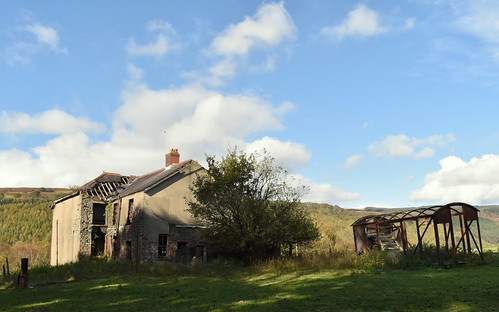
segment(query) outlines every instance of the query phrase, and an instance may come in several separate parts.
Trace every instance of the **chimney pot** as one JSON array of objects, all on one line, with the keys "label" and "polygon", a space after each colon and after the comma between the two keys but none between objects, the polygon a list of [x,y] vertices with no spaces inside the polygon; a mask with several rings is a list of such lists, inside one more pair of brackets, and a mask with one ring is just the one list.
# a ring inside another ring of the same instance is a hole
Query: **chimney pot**
[{"label": "chimney pot", "polygon": [[178,151],[178,149],[174,149],[172,148],[169,153],[168,152],[165,156],[165,166],[167,167],[171,165],[180,163],[180,155]]}]

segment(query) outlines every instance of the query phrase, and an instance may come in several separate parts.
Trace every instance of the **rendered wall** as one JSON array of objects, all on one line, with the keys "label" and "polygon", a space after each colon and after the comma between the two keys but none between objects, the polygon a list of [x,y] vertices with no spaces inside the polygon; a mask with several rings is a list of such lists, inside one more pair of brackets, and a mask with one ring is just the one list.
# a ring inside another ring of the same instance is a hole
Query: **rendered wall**
[{"label": "rendered wall", "polygon": [[51,252],[50,265],[59,265],[70,262],[76,262],[79,258],[81,223],[81,207],[82,199],[81,194],[56,204],[53,209],[52,224],[52,231]]}]

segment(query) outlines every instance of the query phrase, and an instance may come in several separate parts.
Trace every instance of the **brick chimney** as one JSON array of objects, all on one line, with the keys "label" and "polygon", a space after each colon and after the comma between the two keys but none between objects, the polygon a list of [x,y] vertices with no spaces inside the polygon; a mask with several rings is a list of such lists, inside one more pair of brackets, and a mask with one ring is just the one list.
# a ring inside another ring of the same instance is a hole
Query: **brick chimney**
[{"label": "brick chimney", "polygon": [[165,156],[165,166],[167,167],[171,165],[180,163],[180,155],[178,151],[178,149],[174,149],[172,148],[169,153],[168,152]]}]

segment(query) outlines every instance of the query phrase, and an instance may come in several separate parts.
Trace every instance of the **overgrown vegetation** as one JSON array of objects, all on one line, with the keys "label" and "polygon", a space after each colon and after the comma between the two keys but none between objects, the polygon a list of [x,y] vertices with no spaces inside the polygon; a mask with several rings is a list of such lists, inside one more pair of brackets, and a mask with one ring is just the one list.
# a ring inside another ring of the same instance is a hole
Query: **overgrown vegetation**
[{"label": "overgrown vegetation", "polygon": [[[248,268],[225,262],[214,262],[206,266],[162,265],[141,265],[137,274],[132,263],[105,261],[88,261],[56,267],[37,267],[30,271],[30,287],[26,290],[11,288],[0,289],[0,311],[135,311],[139,310],[156,311],[495,311],[499,310],[497,274],[499,267],[499,253],[488,252],[486,256],[488,263],[484,265],[467,265],[448,270],[434,267],[418,266],[410,270],[400,270],[393,256],[383,252],[376,252],[358,257],[349,253],[332,257],[303,258],[279,261],[273,260]],[[341,262],[350,257],[351,261]]]},{"label": "overgrown vegetation", "polygon": [[191,188],[194,200],[188,201],[189,211],[197,218],[206,224],[207,228],[202,233],[219,255],[249,263],[279,256],[283,247],[287,247],[290,252],[294,244],[300,245],[315,240],[320,234],[313,221],[300,204],[300,198],[303,193],[303,188],[289,185],[287,173],[281,166],[275,164],[274,159],[268,154],[261,155],[249,154],[234,150],[218,161],[212,156],[207,157],[208,167],[205,174],[198,176]]}]

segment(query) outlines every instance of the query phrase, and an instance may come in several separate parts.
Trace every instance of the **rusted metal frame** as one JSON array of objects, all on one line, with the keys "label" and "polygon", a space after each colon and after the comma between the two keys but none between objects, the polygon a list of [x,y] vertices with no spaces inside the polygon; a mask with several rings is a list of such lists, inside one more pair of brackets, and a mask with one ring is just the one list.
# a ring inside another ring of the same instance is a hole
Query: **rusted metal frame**
[{"label": "rusted metal frame", "polygon": [[451,240],[452,248],[452,256],[454,260],[455,263],[457,263],[457,252],[455,242],[454,230],[453,223],[452,219],[453,215],[451,211],[455,209],[451,208],[449,210],[449,228]]},{"label": "rusted metal frame", "polygon": [[413,254],[415,253],[419,246],[419,248],[420,257],[424,256],[423,255],[423,250],[422,239],[420,234],[420,230],[419,219],[416,219],[415,222],[416,222],[416,226],[418,238],[418,242],[414,250]]},{"label": "rusted metal frame", "polygon": [[[479,245],[476,241],[474,237],[473,233],[470,228],[470,233],[469,233],[479,253],[481,259],[482,259],[483,262],[484,260],[481,248],[482,248],[481,243],[481,234],[479,237],[480,247]],[[469,227],[473,222],[473,220],[470,220]],[[477,222],[477,227],[478,225],[478,223]],[[478,222],[478,219],[476,221]],[[479,229],[478,230],[479,232]]]},{"label": "rusted metal frame", "polygon": [[[417,227],[418,233],[418,243],[414,250],[414,254],[419,247],[420,249],[420,254],[422,257],[423,247],[423,238],[427,231],[433,220],[434,219],[430,218],[428,223],[426,226],[425,230],[424,230],[422,235],[420,235],[420,231],[419,228],[420,226],[417,222],[418,229]],[[417,219],[418,222],[421,219]]]},{"label": "rusted metal frame", "polygon": [[434,221],[434,229],[436,245],[437,258],[439,266],[440,265],[444,264],[443,263],[440,250],[440,244],[438,227],[438,223]]},{"label": "rusted metal frame", "polygon": [[408,242],[406,228],[405,222],[402,222],[401,220],[400,224],[401,234],[402,242],[402,246],[404,254],[408,253],[407,252],[408,246]]},{"label": "rusted metal frame", "polygon": [[479,224],[479,220],[477,217],[476,221],[477,223],[477,227],[479,242],[479,247],[480,247],[478,251],[482,261],[485,262],[485,260],[483,254],[483,249],[481,237],[480,225]]},{"label": "rusted metal frame", "polygon": [[464,230],[465,229],[463,223],[463,215],[461,214],[459,214],[460,227],[461,237],[456,247],[457,248],[459,248],[459,246],[462,242],[463,246],[463,250],[466,254],[467,253],[467,249],[466,244],[464,240],[465,233]]},{"label": "rusted metal frame", "polygon": [[444,231],[445,245],[445,249],[447,253],[449,250],[448,246],[449,248],[448,240],[450,231],[447,227],[448,224],[444,222],[445,223],[442,223]]},{"label": "rusted metal frame", "polygon": [[[470,239],[470,228],[467,220],[464,220],[465,228],[465,232],[466,242],[468,246],[467,254],[468,262],[473,262],[472,255],[472,251]],[[471,220],[470,222],[472,222]]]}]

